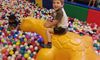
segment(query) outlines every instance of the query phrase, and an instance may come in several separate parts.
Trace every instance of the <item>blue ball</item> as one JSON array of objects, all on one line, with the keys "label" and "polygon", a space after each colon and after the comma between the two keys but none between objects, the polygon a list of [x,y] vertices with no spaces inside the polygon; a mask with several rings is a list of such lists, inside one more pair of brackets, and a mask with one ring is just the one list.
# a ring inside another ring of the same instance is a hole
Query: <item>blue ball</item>
[{"label": "blue ball", "polygon": [[24,38],[20,38],[20,42],[23,42],[24,40]]},{"label": "blue ball", "polygon": [[15,34],[14,33],[13,38],[17,38],[17,35]]},{"label": "blue ball", "polygon": [[0,27],[0,30],[3,30],[3,27]]},{"label": "blue ball", "polygon": [[95,48],[98,50],[100,50],[100,46],[99,46]]},{"label": "blue ball", "polygon": [[93,47],[98,47],[97,43],[95,43],[94,42]]},{"label": "blue ball", "polygon": [[31,59],[34,55],[32,52],[30,55]]},{"label": "blue ball", "polygon": [[8,36],[9,39],[12,39],[12,36]]},{"label": "blue ball", "polygon": [[20,51],[21,50],[25,51],[26,50],[25,47],[20,47]]},{"label": "blue ball", "polygon": [[36,41],[39,43],[43,42],[43,38],[40,38]]},{"label": "blue ball", "polygon": [[16,33],[15,31],[15,34],[19,34],[18,30]]},{"label": "blue ball", "polygon": [[23,56],[25,53],[25,51],[24,50],[20,50],[20,52]]}]

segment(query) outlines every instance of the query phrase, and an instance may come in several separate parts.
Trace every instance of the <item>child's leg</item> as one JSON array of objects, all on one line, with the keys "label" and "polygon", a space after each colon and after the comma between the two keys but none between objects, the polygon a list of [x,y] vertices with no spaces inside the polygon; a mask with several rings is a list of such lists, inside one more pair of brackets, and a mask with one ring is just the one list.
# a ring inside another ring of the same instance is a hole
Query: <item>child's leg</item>
[{"label": "child's leg", "polygon": [[47,34],[48,42],[46,47],[51,48],[52,43],[50,42],[52,41],[51,38],[52,38],[51,33],[53,33],[53,29],[52,28],[48,28],[46,32]]},{"label": "child's leg", "polygon": [[51,33],[53,33],[53,29],[52,28],[48,28],[46,32],[47,33],[48,41],[49,42],[51,42]]}]

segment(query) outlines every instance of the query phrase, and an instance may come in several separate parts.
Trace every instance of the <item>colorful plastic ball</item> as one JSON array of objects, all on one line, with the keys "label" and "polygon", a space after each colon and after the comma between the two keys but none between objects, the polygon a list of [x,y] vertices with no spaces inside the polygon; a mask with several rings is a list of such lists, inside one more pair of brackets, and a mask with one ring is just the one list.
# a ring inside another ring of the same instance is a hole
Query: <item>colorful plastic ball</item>
[{"label": "colorful plastic ball", "polygon": [[29,54],[31,54],[31,51],[29,50],[26,52]]},{"label": "colorful plastic ball", "polygon": [[8,60],[7,56],[4,55],[2,59],[0,60]]},{"label": "colorful plastic ball", "polygon": [[9,54],[12,55],[14,54],[14,51],[12,50],[10,50]]},{"label": "colorful plastic ball", "polygon": [[19,51],[17,51],[16,50],[15,55],[18,55],[19,53]]},{"label": "colorful plastic ball", "polygon": [[1,42],[4,43],[6,41],[3,39],[1,39]]},{"label": "colorful plastic ball", "polygon": [[100,50],[100,47],[99,46],[95,48],[98,50]]},{"label": "colorful plastic ball", "polygon": [[29,56],[28,52],[27,54],[26,52],[24,55],[25,58],[28,58]]},{"label": "colorful plastic ball", "polygon": [[19,54],[16,58],[16,60],[22,60],[22,58]]},{"label": "colorful plastic ball", "polygon": [[100,43],[100,39],[98,40],[96,41]]},{"label": "colorful plastic ball", "polygon": [[22,60],[26,60],[23,56],[22,59]]},{"label": "colorful plastic ball", "polygon": [[4,49],[2,49],[1,53],[4,54],[8,51],[7,50],[5,47]]},{"label": "colorful plastic ball", "polygon": [[98,47],[97,43],[94,43],[93,45],[94,47]]},{"label": "colorful plastic ball", "polygon": [[24,50],[20,50],[20,52],[23,56],[25,53],[25,51]]},{"label": "colorful plastic ball", "polygon": [[0,27],[0,30],[3,30],[3,27]]},{"label": "colorful plastic ball", "polygon": [[10,57],[9,55],[8,60],[11,60],[11,56]]},{"label": "colorful plastic ball", "polygon": [[38,48],[39,47],[35,46],[34,50],[38,50]]},{"label": "colorful plastic ball", "polygon": [[20,45],[20,41],[17,41],[16,44],[18,47]]},{"label": "colorful plastic ball", "polygon": [[40,43],[44,41],[42,40],[44,39],[40,38],[37,40],[39,44]]},{"label": "colorful plastic ball", "polygon": [[31,59],[34,55],[32,52],[30,55]]},{"label": "colorful plastic ball", "polygon": [[36,55],[36,52],[33,52],[34,55]]},{"label": "colorful plastic ball", "polygon": [[29,51],[34,52],[34,49],[32,48],[29,49],[31,50]]},{"label": "colorful plastic ball", "polygon": [[19,35],[15,34],[14,33],[13,38],[17,38],[17,36]]}]

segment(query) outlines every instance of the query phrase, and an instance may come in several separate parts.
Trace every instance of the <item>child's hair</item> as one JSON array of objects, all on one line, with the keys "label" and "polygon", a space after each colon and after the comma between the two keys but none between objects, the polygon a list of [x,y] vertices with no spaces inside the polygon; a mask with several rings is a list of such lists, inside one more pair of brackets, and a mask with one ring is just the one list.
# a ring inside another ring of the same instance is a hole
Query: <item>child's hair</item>
[{"label": "child's hair", "polygon": [[[57,0],[60,1],[62,5],[64,4],[64,0]],[[56,0],[52,0],[54,1]]]}]

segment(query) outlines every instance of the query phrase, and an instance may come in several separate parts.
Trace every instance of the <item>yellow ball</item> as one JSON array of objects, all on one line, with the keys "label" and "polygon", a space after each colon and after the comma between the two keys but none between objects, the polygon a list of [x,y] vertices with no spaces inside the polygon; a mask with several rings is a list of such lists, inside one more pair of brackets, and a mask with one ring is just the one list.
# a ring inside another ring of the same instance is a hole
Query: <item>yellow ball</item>
[{"label": "yellow ball", "polygon": [[20,45],[20,41],[17,41],[16,44],[17,46]]},{"label": "yellow ball", "polygon": [[26,52],[24,55],[25,58],[28,58],[29,56],[28,52],[27,54]]},{"label": "yellow ball", "polygon": [[12,50],[10,50],[9,54],[12,55],[14,54],[14,51]]}]

